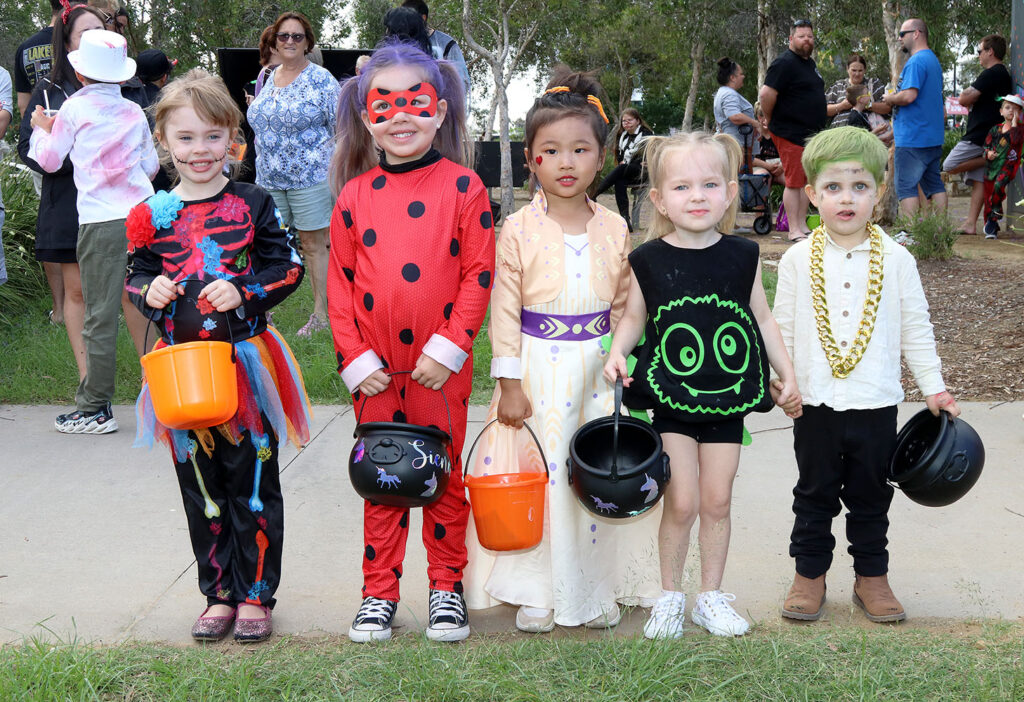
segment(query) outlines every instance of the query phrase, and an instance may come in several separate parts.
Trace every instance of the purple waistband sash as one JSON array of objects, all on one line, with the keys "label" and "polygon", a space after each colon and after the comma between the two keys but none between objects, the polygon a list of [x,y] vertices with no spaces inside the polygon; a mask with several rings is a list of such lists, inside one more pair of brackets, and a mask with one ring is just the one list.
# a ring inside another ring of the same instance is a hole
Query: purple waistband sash
[{"label": "purple waistband sash", "polygon": [[522,308],[521,315],[521,324],[522,332],[531,336],[543,339],[562,341],[585,341],[603,336],[610,331],[610,310],[579,315],[562,315],[538,313]]}]

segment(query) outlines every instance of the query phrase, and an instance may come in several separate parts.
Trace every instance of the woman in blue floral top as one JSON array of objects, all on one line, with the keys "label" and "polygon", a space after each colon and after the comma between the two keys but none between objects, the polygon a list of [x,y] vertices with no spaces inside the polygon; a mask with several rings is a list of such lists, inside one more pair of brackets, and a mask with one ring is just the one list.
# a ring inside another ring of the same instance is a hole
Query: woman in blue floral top
[{"label": "woman in blue floral top", "polygon": [[340,87],[336,79],[325,69],[308,61],[308,55],[315,44],[315,37],[308,19],[298,12],[284,12],[272,26],[270,34],[281,63],[271,74],[259,94],[248,108],[247,119],[255,134],[256,158],[256,183],[271,193],[286,225],[297,230],[314,292],[314,309],[309,321],[297,334],[304,336],[327,327],[326,282],[328,260],[327,235],[334,202],[328,183],[328,166],[334,147],[334,128]]}]

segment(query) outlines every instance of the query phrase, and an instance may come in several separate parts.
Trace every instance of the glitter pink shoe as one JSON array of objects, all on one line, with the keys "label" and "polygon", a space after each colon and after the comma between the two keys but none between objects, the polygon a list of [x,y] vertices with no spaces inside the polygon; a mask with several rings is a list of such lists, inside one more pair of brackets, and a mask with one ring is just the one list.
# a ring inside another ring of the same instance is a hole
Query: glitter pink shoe
[{"label": "glitter pink shoe", "polygon": [[265,606],[259,605],[251,605],[263,610],[265,616],[260,618],[246,618],[238,617],[235,622],[234,639],[239,642],[248,643],[260,642],[269,639],[272,634],[272,623],[271,610]]},{"label": "glitter pink shoe", "polygon": [[328,323],[322,320],[315,314],[311,314],[307,323],[295,333],[302,337],[308,337],[317,331],[328,329]]},{"label": "glitter pink shoe", "polygon": [[231,629],[233,623],[236,617],[236,613],[233,609],[231,614],[226,616],[205,616],[212,606],[208,606],[195,622],[191,631],[191,635],[194,639],[202,641],[218,641],[224,638]]}]

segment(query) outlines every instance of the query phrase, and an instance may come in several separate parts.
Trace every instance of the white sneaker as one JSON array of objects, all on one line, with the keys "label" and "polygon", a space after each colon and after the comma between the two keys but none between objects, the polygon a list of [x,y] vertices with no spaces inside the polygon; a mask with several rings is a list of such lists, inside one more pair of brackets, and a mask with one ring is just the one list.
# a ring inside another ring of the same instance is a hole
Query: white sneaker
[{"label": "white sneaker", "polygon": [[749,629],[749,623],[735,611],[729,603],[736,600],[735,595],[716,590],[700,593],[697,597],[696,603],[691,613],[691,620],[714,635],[725,636],[739,636],[745,634]]},{"label": "white sneaker", "polygon": [[554,621],[553,610],[524,606],[519,607],[516,616],[515,622],[517,629],[524,632],[531,633],[546,633],[552,631],[555,625]]},{"label": "white sneaker", "polygon": [[596,629],[600,629],[611,628],[617,626],[621,620],[622,616],[621,610],[617,603],[613,602],[610,607],[605,607],[601,613],[589,621],[584,624],[585,628]]},{"label": "white sneaker", "polygon": [[455,642],[465,640],[470,634],[468,614],[464,598],[461,594],[444,590],[430,589],[429,594],[429,624],[426,630],[426,637],[433,641]]},{"label": "white sneaker", "polygon": [[360,643],[390,639],[392,634],[392,623],[397,607],[397,602],[369,596],[364,599],[349,631],[348,636],[353,642]]},{"label": "white sneaker", "polygon": [[684,633],[685,609],[685,594],[678,592],[665,592],[652,607],[650,615],[644,626],[644,636],[649,639],[672,638],[682,637]]}]

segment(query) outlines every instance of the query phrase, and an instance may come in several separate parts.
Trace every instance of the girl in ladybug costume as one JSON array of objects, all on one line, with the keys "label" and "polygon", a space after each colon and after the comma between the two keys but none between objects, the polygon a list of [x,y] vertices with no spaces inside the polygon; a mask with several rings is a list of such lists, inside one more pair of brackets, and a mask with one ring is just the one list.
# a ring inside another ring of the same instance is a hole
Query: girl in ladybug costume
[{"label": "girl in ladybug costume", "polygon": [[[363,421],[395,421],[448,429],[448,416],[441,388],[450,410],[454,462],[448,487],[438,500],[423,508],[423,541],[427,552],[430,587],[428,638],[455,642],[470,635],[462,588],[462,571],[467,561],[465,534],[469,511],[463,488],[461,462],[472,377],[472,343],[483,322],[490,294],[494,263],[494,234],[489,200],[482,182],[467,165],[471,163],[471,143],[465,139],[465,106],[461,80],[452,64],[436,61],[411,45],[392,42],[379,46],[360,75],[342,86],[336,133],[340,135],[332,167],[335,187],[341,188],[330,227],[331,253],[328,278],[328,307],[339,369]],[[353,642],[390,639],[392,619],[396,610],[409,521],[408,509],[364,502],[363,602],[348,633]],[[412,374],[390,376],[390,371],[412,370]]]}]

